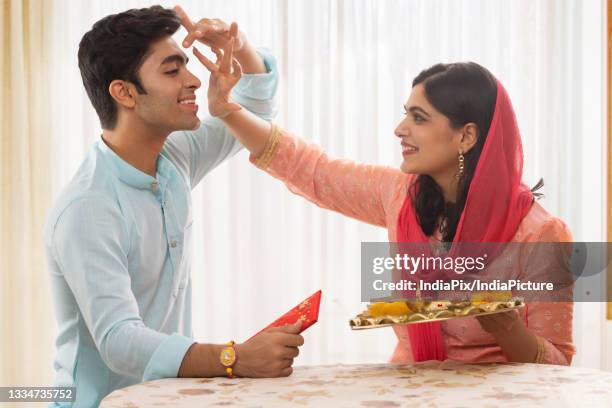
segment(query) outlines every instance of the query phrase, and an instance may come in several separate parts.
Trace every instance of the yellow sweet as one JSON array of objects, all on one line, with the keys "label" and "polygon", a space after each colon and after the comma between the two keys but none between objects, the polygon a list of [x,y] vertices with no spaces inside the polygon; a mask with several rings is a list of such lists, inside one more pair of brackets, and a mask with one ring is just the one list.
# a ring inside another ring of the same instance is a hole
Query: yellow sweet
[{"label": "yellow sweet", "polygon": [[489,291],[487,292],[482,292],[476,293],[471,296],[471,301],[472,305],[479,305],[484,303],[493,302],[501,302],[510,300],[512,297],[512,291]]},{"label": "yellow sweet", "polygon": [[410,310],[405,302],[399,301],[389,303],[385,302],[381,302],[373,303],[368,306],[369,314],[374,317],[382,316],[386,315],[395,316],[399,316],[409,314]]},{"label": "yellow sweet", "polygon": [[369,314],[374,317],[377,317],[385,315],[384,311],[385,303],[383,302],[376,302],[378,303],[373,303],[369,305],[368,306]]},{"label": "yellow sweet", "polygon": [[384,308],[385,311],[387,315],[397,316],[402,315],[408,314],[409,313],[409,309],[405,302],[398,301],[398,302],[387,303]]}]

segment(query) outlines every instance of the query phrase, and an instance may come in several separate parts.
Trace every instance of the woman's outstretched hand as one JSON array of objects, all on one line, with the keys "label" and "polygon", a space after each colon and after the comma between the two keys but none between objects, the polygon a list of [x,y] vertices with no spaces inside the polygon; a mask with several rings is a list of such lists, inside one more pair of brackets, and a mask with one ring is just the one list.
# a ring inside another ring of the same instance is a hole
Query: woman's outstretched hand
[{"label": "woman's outstretched hand", "polygon": [[188,34],[183,41],[183,47],[187,48],[193,45],[196,40],[206,45],[211,48],[215,47],[223,49],[228,46],[232,36],[236,38],[234,45],[234,53],[241,51],[249,43],[245,34],[237,30],[237,25],[233,34],[232,31],[232,26],[227,24],[226,22],[217,18],[214,19],[204,18],[194,23],[187,14],[178,4],[174,9],[181,21],[182,26],[186,29]]},{"label": "woman's outstretched hand", "polygon": [[230,27],[230,34],[231,38],[226,48],[222,50],[212,46],[212,50],[216,55],[217,59],[214,63],[201,53],[197,48],[193,47],[193,52],[196,57],[208,70],[211,73],[207,95],[208,97],[208,107],[211,115],[219,118],[223,118],[234,112],[242,109],[240,105],[231,101],[230,93],[232,89],[240,79],[242,74],[242,69],[237,60],[233,58],[234,46],[238,31],[238,27],[236,23],[232,23]]}]

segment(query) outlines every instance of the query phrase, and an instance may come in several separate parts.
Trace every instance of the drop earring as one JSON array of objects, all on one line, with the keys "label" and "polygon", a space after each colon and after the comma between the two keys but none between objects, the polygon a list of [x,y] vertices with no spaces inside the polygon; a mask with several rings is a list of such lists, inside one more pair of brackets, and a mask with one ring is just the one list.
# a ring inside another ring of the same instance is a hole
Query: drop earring
[{"label": "drop earring", "polygon": [[458,173],[456,174],[456,178],[459,179],[463,178],[464,174],[464,158],[463,151],[461,150],[459,151],[458,162]]}]

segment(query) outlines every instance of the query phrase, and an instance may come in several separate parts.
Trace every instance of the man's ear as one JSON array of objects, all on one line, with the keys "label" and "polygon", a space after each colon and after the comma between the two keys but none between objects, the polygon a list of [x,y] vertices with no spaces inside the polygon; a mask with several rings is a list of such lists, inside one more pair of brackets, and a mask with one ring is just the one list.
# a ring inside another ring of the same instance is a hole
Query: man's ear
[{"label": "man's ear", "polygon": [[470,122],[463,127],[461,140],[460,145],[463,152],[466,153],[475,145],[478,140],[479,135],[479,131],[478,126],[474,123]]},{"label": "man's ear", "polygon": [[126,108],[134,108],[136,102],[133,96],[136,91],[132,84],[122,80],[113,80],[109,86],[109,92],[112,98],[120,105]]}]

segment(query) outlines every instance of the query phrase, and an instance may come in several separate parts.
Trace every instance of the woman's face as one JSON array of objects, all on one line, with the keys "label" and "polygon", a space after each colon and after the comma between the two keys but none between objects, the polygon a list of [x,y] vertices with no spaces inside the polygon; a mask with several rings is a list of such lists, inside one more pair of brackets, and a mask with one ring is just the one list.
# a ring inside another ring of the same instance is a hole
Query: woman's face
[{"label": "woman's face", "polygon": [[434,108],[427,100],[423,84],[418,84],[413,88],[410,96],[405,106],[405,118],[396,126],[395,135],[401,139],[403,161],[400,167],[404,173],[421,174],[429,175],[433,177],[453,175],[458,171],[458,158],[459,152],[462,147],[462,136],[463,128],[453,129],[448,118]]}]

